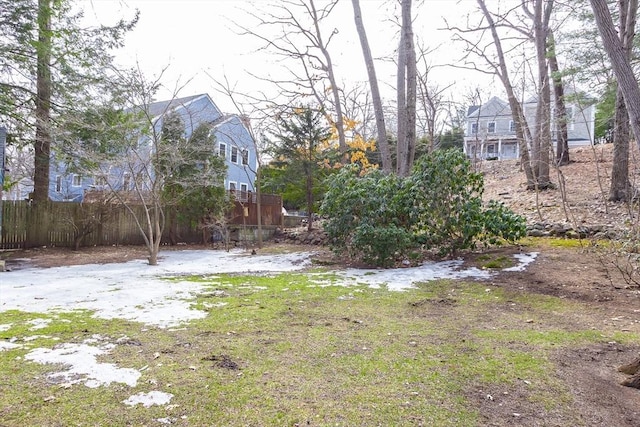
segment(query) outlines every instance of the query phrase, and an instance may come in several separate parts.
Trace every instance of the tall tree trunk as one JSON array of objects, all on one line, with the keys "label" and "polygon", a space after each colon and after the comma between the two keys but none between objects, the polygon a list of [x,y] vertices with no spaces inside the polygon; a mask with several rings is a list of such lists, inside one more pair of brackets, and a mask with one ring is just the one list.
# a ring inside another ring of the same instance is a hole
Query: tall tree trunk
[{"label": "tall tree trunk", "polygon": [[406,57],[405,50],[406,46],[404,42],[405,33],[401,30],[400,41],[398,49],[397,80],[397,136],[396,159],[396,170],[398,175],[404,176],[406,169],[404,165],[404,159],[406,158],[408,150],[406,138],[407,113],[406,108]]},{"label": "tall tree trunk", "polygon": [[608,199],[611,201],[627,201],[631,195],[631,184],[629,180],[629,151],[630,129],[629,116],[622,91],[619,86],[616,93],[616,100],[614,120],[613,147],[613,160],[611,176],[611,181]]},{"label": "tall tree trunk", "polygon": [[37,61],[36,96],[35,105],[36,129],[34,153],[34,186],[33,199],[36,203],[48,201],[49,185],[49,174],[51,143],[50,127],[51,79],[51,72],[50,68],[52,40],[51,29],[52,5],[51,0],[38,0],[38,24]]},{"label": "tall tree trunk", "polygon": [[547,60],[547,43],[550,14],[553,6],[553,0],[536,0],[534,7],[534,37],[537,55],[538,71],[538,103],[536,113],[536,129],[532,149],[532,157],[537,189],[545,189],[551,187],[550,176],[551,117],[551,93]]},{"label": "tall tree trunk", "polygon": [[[609,198],[610,201],[625,201],[632,197],[631,184],[629,180],[629,149],[630,129],[629,116],[626,108],[623,93],[618,85],[616,96],[616,104],[614,125],[613,154],[613,160]],[[622,44],[627,61],[631,62],[631,53],[635,30],[638,3],[637,0],[618,0],[619,12],[619,38]]]},{"label": "tall tree trunk", "polygon": [[412,0],[403,0],[402,6],[403,24],[403,28],[406,33],[404,41],[406,45],[405,53],[406,57],[406,87],[407,93],[406,97],[407,123],[406,135],[407,145],[406,176],[410,173],[414,163],[416,147],[416,113],[417,91],[417,63],[412,22],[411,8],[412,4]]},{"label": "tall tree trunk", "polygon": [[548,58],[549,60],[549,67],[553,84],[555,112],[554,116],[556,124],[556,164],[560,166],[568,164],[570,160],[568,142],[568,122],[567,111],[564,96],[564,85],[560,73],[557,59],[555,39],[550,29],[548,38],[549,50]]},{"label": "tall tree trunk", "polygon": [[413,36],[411,13],[412,0],[402,0],[401,4],[402,12],[402,23],[400,43],[398,55],[397,97],[398,103],[398,136],[397,159],[397,170],[399,176],[407,176],[410,172],[415,154],[416,116],[416,79],[417,75],[416,68],[416,57]]},{"label": "tall tree trunk", "polygon": [[51,73],[50,68],[52,40],[51,30],[52,0],[38,0],[38,39],[36,47],[36,83],[35,116],[34,167],[34,190],[32,195],[33,203],[29,217],[30,219],[27,229],[27,238],[25,244],[26,248],[48,245],[48,226],[49,176],[51,144],[50,124],[51,82]]},{"label": "tall tree trunk", "polygon": [[629,115],[631,127],[633,131],[638,148],[640,148],[640,88],[636,79],[632,68],[627,58],[627,54],[622,42],[618,37],[606,0],[590,0],[599,32],[602,38],[604,47],[611,62],[612,67],[618,83],[618,87],[621,89]]},{"label": "tall tree trunk", "polygon": [[376,122],[378,147],[381,153],[382,161],[382,168],[384,171],[391,172],[393,167],[387,138],[387,134],[381,97],[378,85],[374,63],[363,22],[362,17],[359,0],[352,0],[355,24],[357,29],[364,58],[367,70],[373,105]]},{"label": "tall tree trunk", "polygon": [[522,105],[516,95],[512,84],[510,80],[501,41],[497,32],[495,23],[493,17],[486,7],[484,0],[477,0],[483,14],[489,25],[498,58],[498,64],[496,72],[500,79],[506,92],[513,119],[516,125],[516,136],[519,147],[521,165],[525,173],[528,189],[535,189],[535,178],[531,164],[528,144],[532,139],[530,130],[525,117]]}]

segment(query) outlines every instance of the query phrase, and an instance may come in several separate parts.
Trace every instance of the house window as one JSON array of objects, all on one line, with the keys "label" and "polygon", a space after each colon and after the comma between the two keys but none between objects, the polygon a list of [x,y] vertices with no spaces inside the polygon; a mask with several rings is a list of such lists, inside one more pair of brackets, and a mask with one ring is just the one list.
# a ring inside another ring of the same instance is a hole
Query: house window
[{"label": "house window", "polygon": [[496,131],[496,123],[495,121],[493,122],[488,122],[487,125],[487,132],[490,133],[495,133]]},{"label": "house window", "polygon": [[101,175],[100,176],[96,176],[94,180],[94,185],[99,187],[103,187],[107,186],[107,180],[105,176]]},{"label": "house window", "polygon": [[471,134],[473,135],[477,135],[478,131],[478,123],[471,123]]},{"label": "house window", "polygon": [[129,190],[131,185],[131,175],[128,173],[124,173],[123,178],[123,190]]},{"label": "house window", "polygon": [[487,147],[487,153],[493,155],[491,154],[495,154],[496,147],[495,144],[489,144]]},{"label": "house window", "polygon": [[249,163],[249,153],[247,149],[243,149],[241,150],[242,160],[242,165],[247,166]]},{"label": "house window", "polygon": [[236,147],[232,147],[231,150],[231,162],[234,163],[238,163],[238,148]]},{"label": "house window", "polygon": [[566,114],[567,126],[568,130],[574,130],[575,121],[574,112],[574,107],[572,106],[567,106],[566,109]]},{"label": "house window", "polygon": [[218,154],[220,157],[225,158],[226,158],[226,154],[227,146],[225,143],[219,143]]},{"label": "house window", "polygon": [[514,121],[512,120],[511,119],[509,126],[509,131],[511,132],[515,132],[516,130],[516,125]]},{"label": "house window", "polygon": [[237,191],[236,190],[236,182],[234,182],[230,181],[229,184],[229,190],[233,192]]},{"label": "house window", "polygon": [[75,187],[80,187],[82,184],[82,176],[74,173],[72,181],[72,185]]},{"label": "house window", "polygon": [[248,185],[245,183],[241,183],[240,186],[240,196],[241,200],[245,202],[248,201]]},{"label": "house window", "polygon": [[62,188],[62,177],[61,175],[57,175],[56,178],[56,184],[55,191],[57,192],[61,192]]}]

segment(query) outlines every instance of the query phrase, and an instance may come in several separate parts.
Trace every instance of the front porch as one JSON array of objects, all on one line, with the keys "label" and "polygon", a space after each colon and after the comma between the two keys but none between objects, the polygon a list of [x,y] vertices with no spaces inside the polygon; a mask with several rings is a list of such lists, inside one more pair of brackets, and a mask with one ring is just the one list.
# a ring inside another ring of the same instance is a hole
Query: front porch
[{"label": "front porch", "polygon": [[463,148],[464,152],[468,158],[475,160],[480,160],[495,159],[499,160],[510,159],[515,159],[519,158],[519,147],[516,139],[512,137],[507,138],[496,138],[480,140],[473,138],[465,138]]}]

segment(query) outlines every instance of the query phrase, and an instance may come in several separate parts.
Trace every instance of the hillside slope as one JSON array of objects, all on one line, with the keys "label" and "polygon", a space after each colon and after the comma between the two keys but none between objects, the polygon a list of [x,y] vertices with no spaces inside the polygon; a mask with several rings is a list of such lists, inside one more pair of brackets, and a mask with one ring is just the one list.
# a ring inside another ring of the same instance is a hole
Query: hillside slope
[{"label": "hillside slope", "polygon": [[[485,188],[484,199],[501,201],[517,213],[526,217],[528,223],[566,224],[576,229],[582,226],[602,226],[607,229],[620,230],[626,229],[632,224],[638,224],[639,218],[638,207],[632,208],[628,203],[613,203],[607,201],[611,175],[613,146],[609,144],[576,148],[570,151],[571,164],[558,168],[551,168],[551,180],[556,185],[556,189],[536,192],[526,190],[526,178],[519,166],[519,162],[514,160],[485,161],[478,167],[484,176]],[[634,145],[630,158],[630,179],[639,189],[640,185],[640,157],[637,149]],[[565,192],[561,189],[563,181]]]}]

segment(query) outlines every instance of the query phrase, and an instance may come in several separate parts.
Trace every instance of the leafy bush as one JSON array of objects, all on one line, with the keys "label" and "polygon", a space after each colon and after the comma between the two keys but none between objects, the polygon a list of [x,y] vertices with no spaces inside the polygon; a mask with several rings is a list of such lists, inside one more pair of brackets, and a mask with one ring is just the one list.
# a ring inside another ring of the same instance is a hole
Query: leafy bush
[{"label": "leafy bush", "polygon": [[481,175],[473,171],[469,162],[462,153],[456,150],[446,150],[424,156],[417,162],[410,176],[403,179],[377,171],[370,172],[361,177],[358,169],[353,167],[344,169],[329,180],[328,189],[321,208],[321,213],[329,218],[324,225],[333,249],[338,253],[346,252],[351,256],[378,266],[391,266],[398,256],[405,256],[408,250],[418,247],[436,251],[441,255],[451,255],[460,250],[473,248],[477,243],[496,244],[503,240],[514,241],[524,236],[526,231],[524,219],[497,202],[490,202],[485,210],[482,203],[483,180]]},{"label": "leafy bush", "polygon": [[338,253],[347,252],[349,256],[360,258],[366,262],[372,262],[377,265],[389,265],[395,253],[402,253],[411,243],[410,234],[398,215],[398,197],[401,181],[394,175],[386,175],[376,169],[360,177],[360,167],[352,165],[344,168],[328,180],[327,191],[320,210],[322,215],[329,218],[325,223],[324,228],[329,238],[333,250]]}]

